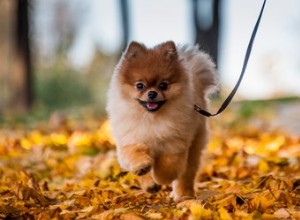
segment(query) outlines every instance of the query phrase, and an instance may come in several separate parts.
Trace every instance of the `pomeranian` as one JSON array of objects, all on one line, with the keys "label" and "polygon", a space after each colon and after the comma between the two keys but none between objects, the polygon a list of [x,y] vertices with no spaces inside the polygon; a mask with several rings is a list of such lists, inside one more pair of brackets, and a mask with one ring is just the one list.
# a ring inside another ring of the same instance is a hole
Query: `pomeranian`
[{"label": "pomeranian", "polygon": [[123,54],[113,73],[108,94],[107,112],[112,129],[112,134],[116,142],[118,160],[122,168],[139,176],[141,186],[145,191],[153,193],[158,191],[164,185],[172,184],[172,191],[171,195],[175,201],[179,201],[194,197],[194,182],[200,163],[201,153],[208,141],[207,119],[203,116],[199,115],[192,107],[196,103],[205,108],[207,107],[207,98],[216,88],[215,66],[210,57],[195,46],[176,46],[172,40],[150,48],[138,42],[131,42],[127,49]]}]

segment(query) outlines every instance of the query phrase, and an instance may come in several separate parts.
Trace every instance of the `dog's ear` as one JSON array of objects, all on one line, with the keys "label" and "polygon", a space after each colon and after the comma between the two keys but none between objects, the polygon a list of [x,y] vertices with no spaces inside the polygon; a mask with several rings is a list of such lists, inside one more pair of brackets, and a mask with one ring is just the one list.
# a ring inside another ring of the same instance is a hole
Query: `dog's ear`
[{"label": "dog's ear", "polygon": [[167,59],[172,60],[177,58],[177,51],[175,43],[172,41],[168,41],[164,43],[163,42],[160,46],[159,44],[159,47],[163,54]]},{"label": "dog's ear", "polygon": [[141,53],[145,52],[146,48],[144,45],[139,43],[135,41],[132,41],[129,45],[127,49],[124,54],[125,59],[129,59],[138,57]]}]

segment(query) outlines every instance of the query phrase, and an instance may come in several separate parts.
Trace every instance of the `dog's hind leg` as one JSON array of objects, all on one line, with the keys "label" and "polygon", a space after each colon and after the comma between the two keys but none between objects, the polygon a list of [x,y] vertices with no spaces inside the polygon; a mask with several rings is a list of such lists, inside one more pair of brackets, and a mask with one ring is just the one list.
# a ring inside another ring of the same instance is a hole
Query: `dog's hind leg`
[{"label": "dog's hind leg", "polygon": [[203,131],[198,133],[189,149],[189,151],[186,168],[182,175],[172,183],[173,190],[172,195],[175,201],[179,201],[192,198],[194,197],[194,184],[196,175],[198,171],[200,165],[201,153],[207,142],[207,137],[206,130]]}]

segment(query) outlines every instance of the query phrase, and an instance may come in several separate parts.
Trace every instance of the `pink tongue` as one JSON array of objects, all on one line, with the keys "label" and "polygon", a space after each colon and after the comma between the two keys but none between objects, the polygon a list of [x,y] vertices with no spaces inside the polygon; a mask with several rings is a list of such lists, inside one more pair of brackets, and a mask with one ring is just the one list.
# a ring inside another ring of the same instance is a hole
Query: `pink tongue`
[{"label": "pink tongue", "polygon": [[152,110],[157,108],[158,106],[158,104],[153,102],[148,102],[147,104],[147,108]]}]

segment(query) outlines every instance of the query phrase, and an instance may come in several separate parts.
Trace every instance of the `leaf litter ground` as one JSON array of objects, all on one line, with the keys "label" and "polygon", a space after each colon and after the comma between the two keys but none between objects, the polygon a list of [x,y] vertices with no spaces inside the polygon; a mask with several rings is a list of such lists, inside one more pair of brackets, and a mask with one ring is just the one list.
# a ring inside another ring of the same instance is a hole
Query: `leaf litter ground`
[{"label": "leaf litter ground", "polygon": [[34,125],[15,125],[11,126],[3,125],[0,130],[0,218],[7,219],[275,219],[295,219],[300,218],[300,138],[296,135],[292,135],[272,126],[272,122],[278,113],[270,108],[258,112],[246,109],[242,106],[236,105],[220,117],[211,119],[211,140],[206,153],[205,161],[197,179],[197,198],[176,204],[169,196],[171,188],[166,186],[158,194],[149,194],[142,191],[135,176],[120,169],[116,159],[114,143],[109,134],[109,125],[105,119],[100,119],[92,114],[86,114],[78,120],[63,114],[54,114],[47,123],[38,123]]}]

